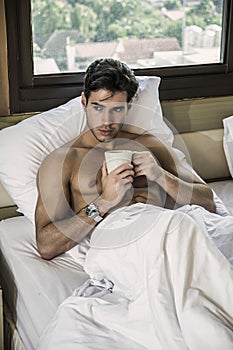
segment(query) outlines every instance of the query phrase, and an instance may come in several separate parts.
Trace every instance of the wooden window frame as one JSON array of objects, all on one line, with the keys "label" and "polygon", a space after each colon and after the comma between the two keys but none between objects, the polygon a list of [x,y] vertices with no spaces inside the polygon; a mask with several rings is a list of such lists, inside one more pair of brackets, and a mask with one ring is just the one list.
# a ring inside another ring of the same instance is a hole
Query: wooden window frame
[{"label": "wooden window frame", "polygon": [[[57,106],[76,96],[80,95],[82,89],[83,73],[66,73],[46,75],[33,75],[32,45],[31,18],[30,0],[5,0],[8,54],[10,97],[10,107],[11,113],[17,113],[41,111]],[[233,95],[233,0],[226,0],[224,6],[224,20],[223,31],[225,34],[222,41],[223,63],[188,66],[158,68],[138,69],[134,70],[136,75],[142,75],[159,76],[162,78],[160,86],[160,100],[171,100],[210,97],[225,96]]]}]

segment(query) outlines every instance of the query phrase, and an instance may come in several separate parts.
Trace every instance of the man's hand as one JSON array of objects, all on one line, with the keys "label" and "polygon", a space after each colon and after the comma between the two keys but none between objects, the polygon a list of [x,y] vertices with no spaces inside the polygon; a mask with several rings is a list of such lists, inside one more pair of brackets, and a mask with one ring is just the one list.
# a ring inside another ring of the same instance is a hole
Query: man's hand
[{"label": "man's hand", "polygon": [[107,171],[106,162],[104,162],[102,168],[102,191],[101,198],[110,203],[112,208],[113,207],[120,203],[125,196],[127,191],[132,190],[132,184],[134,180],[134,176],[133,165],[129,164],[125,164],[121,165],[108,174]]},{"label": "man's hand", "polygon": [[142,151],[144,152],[134,152],[132,162],[134,166],[135,177],[145,175],[149,181],[156,181],[162,174],[163,176],[163,170],[151,152],[147,151]]}]

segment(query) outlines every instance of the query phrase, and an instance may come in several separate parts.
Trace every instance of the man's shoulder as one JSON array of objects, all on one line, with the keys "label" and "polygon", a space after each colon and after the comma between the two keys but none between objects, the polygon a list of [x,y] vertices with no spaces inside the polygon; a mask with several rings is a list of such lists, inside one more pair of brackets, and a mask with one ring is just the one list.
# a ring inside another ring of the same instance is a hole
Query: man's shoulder
[{"label": "man's shoulder", "polygon": [[118,136],[123,138],[130,139],[135,139],[141,136],[146,132],[141,129],[137,128],[131,128],[133,127],[129,128],[127,127],[126,129],[122,129],[119,134]]},{"label": "man's shoulder", "polygon": [[160,139],[155,136],[151,134],[147,131],[140,129],[141,130],[137,130],[137,132],[131,132],[124,130],[123,129],[120,136],[123,138],[130,140],[132,140],[140,144],[149,148],[164,148],[165,145],[164,144]]},{"label": "man's shoulder", "polygon": [[161,142],[157,137],[147,132],[143,132],[145,133],[137,134],[135,138],[137,142],[138,141],[142,143],[152,142],[152,143],[156,144]]},{"label": "man's shoulder", "polygon": [[151,134],[146,130],[142,129],[138,127],[128,126],[127,124],[127,127],[125,129],[121,130],[121,134],[124,135],[125,138],[137,139],[144,140],[150,140],[159,141],[157,137]]},{"label": "man's shoulder", "polygon": [[155,149],[156,150],[162,152],[163,152],[166,150],[172,151],[171,150],[172,148],[157,137],[151,134],[147,133],[144,133],[146,134],[138,135],[135,139],[135,141],[146,147],[152,151],[153,153]]}]

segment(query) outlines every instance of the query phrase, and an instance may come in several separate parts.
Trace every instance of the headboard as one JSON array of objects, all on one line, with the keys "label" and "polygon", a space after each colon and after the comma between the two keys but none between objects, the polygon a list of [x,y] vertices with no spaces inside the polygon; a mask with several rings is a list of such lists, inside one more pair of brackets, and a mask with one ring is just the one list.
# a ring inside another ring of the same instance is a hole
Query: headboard
[{"label": "headboard", "polygon": [[191,132],[183,133],[175,135],[174,146],[182,151],[185,155],[187,160],[202,178],[208,182],[229,178],[231,177],[227,163],[223,147],[223,135],[224,131],[221,127],[220,129],[208,130]]}]

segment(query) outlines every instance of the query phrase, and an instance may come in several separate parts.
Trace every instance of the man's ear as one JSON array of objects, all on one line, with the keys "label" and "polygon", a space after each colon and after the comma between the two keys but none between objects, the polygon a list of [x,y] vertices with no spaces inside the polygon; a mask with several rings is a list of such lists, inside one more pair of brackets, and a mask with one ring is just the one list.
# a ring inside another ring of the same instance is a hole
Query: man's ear
[{"label": "man's ear", "polygon": [[132,99],[128,102],[127,107],[128,105],[128,111],[131,109],[133,101],[133,99]]},{"label": "man's ear", "polygon": [[84,92],[82,92],[81,97],[81,102],[83,106],[84,110],[85,110],[87,106],[87,102]]}]

